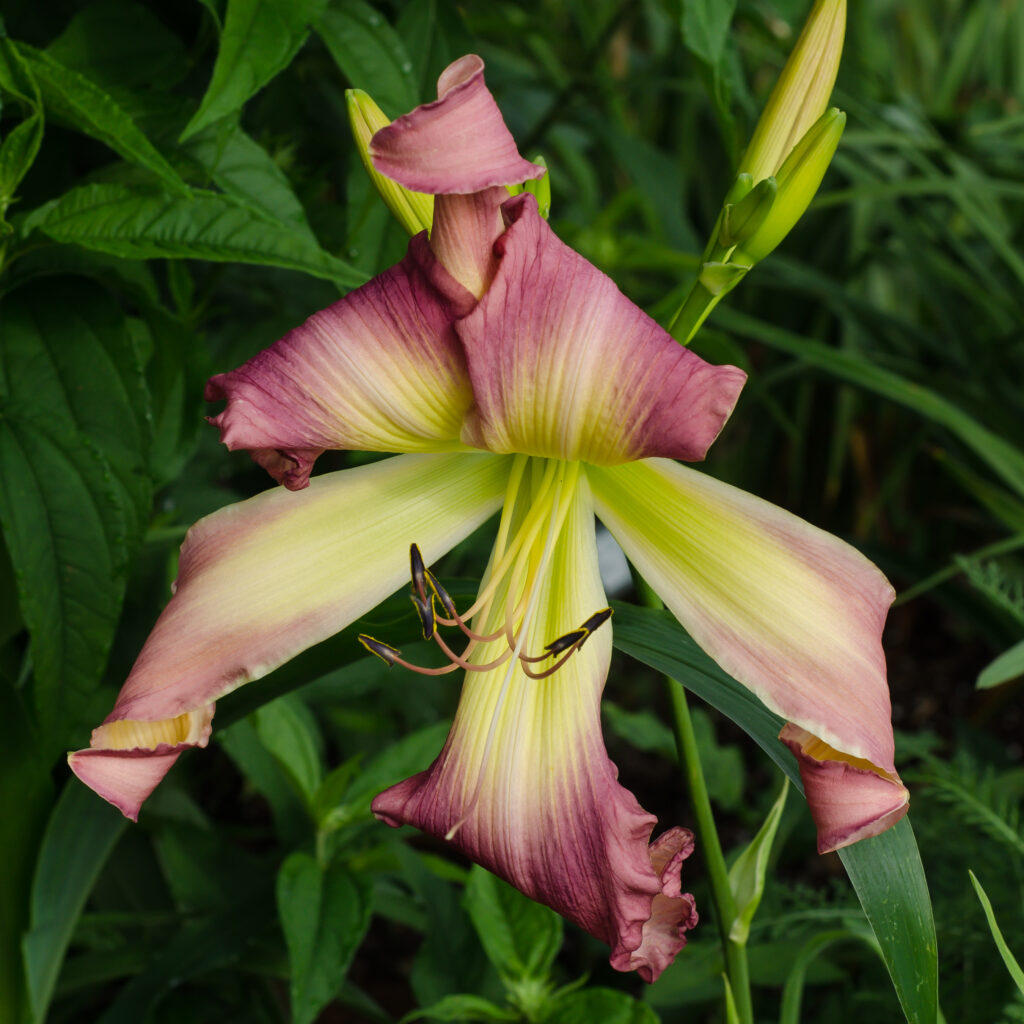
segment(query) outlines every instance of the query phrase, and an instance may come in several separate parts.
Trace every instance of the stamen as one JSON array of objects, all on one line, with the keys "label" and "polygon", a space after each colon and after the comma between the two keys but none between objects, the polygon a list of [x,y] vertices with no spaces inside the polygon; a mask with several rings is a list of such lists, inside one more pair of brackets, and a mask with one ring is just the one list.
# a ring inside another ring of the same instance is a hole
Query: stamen
[{"label": "stamen", "polygon": [[398,662],[401,652],[400,650],[369,636],[361,633],[357,638],[360,643],[371,653],[382,659],[389,667]]},{"label": "stamen", "polygon": [[588,634],[587,629],[578,629],[566,634],[552,642],[545,647],[548,656],[554,657],[562,653],[571,647],[575,647],[582,644]]},{"label": "stamen", "polygon": [[428,640],[435,636],[436,632],[435,612],[432,599],[423,600],[416,593],[409,595],[416,609],[421,621],[422,630],[424,639]]},{"label": "stamen", "polygon": [[426,571],[420,550],[414,542],[410,547],[410,556],[412,584],[414,592],[422,601],[426,601]]}]

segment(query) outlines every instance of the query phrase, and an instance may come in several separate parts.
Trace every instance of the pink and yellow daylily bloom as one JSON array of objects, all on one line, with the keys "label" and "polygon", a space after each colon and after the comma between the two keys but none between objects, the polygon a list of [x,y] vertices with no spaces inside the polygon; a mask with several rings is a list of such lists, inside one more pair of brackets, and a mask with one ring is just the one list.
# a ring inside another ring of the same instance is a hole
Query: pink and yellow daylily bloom
[{"label": "pink and yellow daylily bloom", "polygon": [[[183,547],[177,587],[91,747],[69,756],[75,774],[131,818],[184,749],[208,742],[215,700],[350,624],[410,579],[426,635],[446,652],[445,672],[464,672],[462,696],[447,742],[432,767],[377,796],[372,810],[389,825],[410,824],[436,835],[610,944],[612,966],[654,980],[682,947],[697,915],[679,875],[694,842],[688,830],[671,827],[650,843],[655,820],[619,782],[600,733],[600,700],[609,669],[612,629],[597,564],[595,513],[705,651],[789,722],[782,736],[799,760],[823,850],[884,830],[906,811],[907,795],[896,774],[880,631],[893,591],[879,571],[850,546],[771,505],[678,463],[701,460],[728,418],[745,379],[740,369],[710,365],[676,342],[546,226],[528,193],[509,198],[506,187],[543,173],[521,158],[486,86],[479,57],[463,57],[442,74],[437,100],[404,116],[374,135],[370,151],[377,170],[408,190],[435,196],[433,228],[413,238],[403,261],[297,328],[242,367],[211,379],[207,397],[228,402],[214,421],[229,448],[245,448],[285,486],[213,513],[192,528]],[[459,610],[426,568],[500,509],[495,545],[475,604]],[[309,478],[323,449],[351,449],[401,453],[370,465]],[[394,665],[407,664],[389,638],[363,638],[367,647]]]}]

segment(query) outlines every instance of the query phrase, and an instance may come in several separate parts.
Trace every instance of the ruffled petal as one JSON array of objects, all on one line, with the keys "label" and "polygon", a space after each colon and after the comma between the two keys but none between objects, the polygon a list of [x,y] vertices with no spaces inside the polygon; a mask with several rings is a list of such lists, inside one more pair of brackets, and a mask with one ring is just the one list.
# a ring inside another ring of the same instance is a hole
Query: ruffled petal
[{"label": "ruffled petal", "polygon": [[[732,676],[752,690],[767,706],[822,745],[796,744],[816,756],[866,768],[903,793],[894,766],[890,703],[881,635],[893,590],[879,570],[852,547],[775,506],[703,474],[661,459],[589,471],[598,513],[636,567],[698,643]],[[892,823],[887,813],[866,824],[853,806],[842,822],[835,817],[840,801],[833,788],[829,801],[811,799],[823,843],[847,829],[861,837],[879,832]],[[828,777],[852,784],[857,772],[832,773]],[[806,783],[810,761],[801,757]],[[818,785],[811,778],[808,797]]]},{"label": "ruffled petal", "polygon": [[476,403],[463,431],[465,442],[497,452],[514,451],[608,465],[659,454],[692,461],[702,459],[731,412],[746,376],[738,367],[710,365],[676,341],[620,292],[612,281],[558,239],[537,212],[535,197],[523,193],[502,206],[510,225],[495,245],[501,264],[489,290],[473,311],[455,325],[465,347]]},{"label": "ruffled petal", "polygon": [[818,829],[818,853],[830,852],[880,833],[901,819],[909,809],[909,793],[896,774],[882,771],[867,761],[846,756],[825,744],[814,735],[790,723],[783,728],[780,736],[796,757],[805,789],[805,796]]},{"label": "ruffled petal", "polygon": [[403,555],[414,540],[431,560],[437,558],[484,521],[501,503],[510,461],[475,453],[403,456],[314,479],[306,490],[295,493],[279,487],[214,513],[193,526],[183,545],[175,594],[156,623],[106,721],[93,732],[90,750],[69,754],[71,766],[86,783],[133,818],[143,800],[185,747],[206,745],[215,699],[265,674],[303,650],[337,632],[395,591],[409,574]]},{"label": "ruffled petal", "polygon": [[[679,891],[679,866],[691,847],[687,832],[673,829],[660,844],[647,845],[655,821],[617,781],[617,770],[607,756],[601,734],[599,704],[610,660],[611,634],[606,623],[555,674],[543,679],[529,679],[514,659],[501,668],[467,675],[453,727],[442,753],[429,769],[380,794],[373,803],[374,814],[391,825],[409,824],[450,841],[466,856],[500,875],[532,898],[550,906],[611,946],[611,963],[620,970],[635,969],[652,981],[685,941],[682,933],[693,918],[693,900]],[[582,478],[537,594],[536,614],[525,628],[525,649],[534,654],[555,638],[573,630],[603,606],[605,600],[598,573],[591,498]],[[504,621],[505,596],[500,589],[491,614],[473,628],[491,630]],[[502,651],[503,641],[487,645],[473,660],[484,665]]]},{"label": "ruffled petal", "polygon": [[468,195],[437,196],[434,221],[430,239],[431,248],[438,260],[456,280],[478,300],[490,286],[498,267],[498,261],[494,251],[494,244],[504,229],[500,205],[509,198],[506,188],[498,186]]},{"label": "ruffled petal", "polygon": [[[270,474],[293,490],[306,486],[314,459],[326,448],[400,452],[442,451],[457,448],[462,419],[473,401],[461,346],[451,327],[454,318],[465,314],[475,300],[437,267],[424,234],[412,238],[406,259],[321,312],[237,369],[211,378],[207,386],[207,400],[227,399],[227,408],[212,419],[229,449],[249,449]],[[434,286],[442,273],[447,281],[444,293]]]},{"label": "ruffled petal", "polygon": [[454,61],[438,79],[438,100],[418,107],[376,133],[370,143],[370,153],[375,167],[382,174],[413,191],[435,195],[458,193],[469,194],[494,186],[518,183],[543,176],[546,170],[522,158],[495,102],[484,82],[484,62],[477,55],[468,55]]}]

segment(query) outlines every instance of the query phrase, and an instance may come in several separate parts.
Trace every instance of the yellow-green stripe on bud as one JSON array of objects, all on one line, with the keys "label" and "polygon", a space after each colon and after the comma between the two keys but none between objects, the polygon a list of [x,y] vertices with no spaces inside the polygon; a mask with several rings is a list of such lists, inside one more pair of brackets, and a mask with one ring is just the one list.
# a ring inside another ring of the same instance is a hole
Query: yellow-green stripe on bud
[{"label": "yellow-green stripe on bud", "polygon": [[759,229],[771,211],[777,191],[777,184],[774,176],[762,180],[737,202],[728,202],[724,205],[718,236],[719,244],[725,248],[730,248],[751,238]]},{"label": "yellow-green stripe on bud", "polygon": [[764,258],[782,241],[806,210],[817,191],[835,152],[845,126],[846,114],[836,108],[831,108],[823,114],[791,151],[776,175],[777,189],[774,201],[759,228],[733,252],[730,260],[734,263],[748,267]]},{"label": "yellow-green stripe on bud", "polygon": [[358,88],[345,91],[351,128],[361,160],[375,187],[391,212],[411,236],[432,227],[434,196],[411,191],[380,174],[374,167],[369,155],[370,140],[381,129],[391,123],[389,119],[368,94]]},{"label": "yellow-green stripe on bud", "polygon": [[777,173],[794,147],[826,110],[837,74],[844,39],[846,16],[846,0],[817,0],[772,92],[739,166],[741,172],[749,173],[756,182]]}]

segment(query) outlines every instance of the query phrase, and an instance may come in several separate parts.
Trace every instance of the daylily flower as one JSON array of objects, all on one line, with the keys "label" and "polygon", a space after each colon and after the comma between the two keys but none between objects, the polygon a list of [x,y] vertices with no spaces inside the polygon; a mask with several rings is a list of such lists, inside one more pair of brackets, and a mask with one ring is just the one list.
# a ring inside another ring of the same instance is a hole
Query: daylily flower
[{"label": "daylily flower", "polygon": [[[377,796],[372,810],[389,824],[408,823],[431,832],[610,944],[612,965],[653,981],[681,948],[697,914],[679,879],[693,836],[673,827],[648,846],[655,821],[618,782],[601,737],[599,706],[611,655],[611,624],[597,565],[593,517],[601,517],[638,569],[707,652],[789,721],[782,737],[799,759],[823,850],[885,829],[906,810],[906,793],[895,774],[880,631],[893,592],[879,572],[851,547],[763,501],[674,462],[701,460],[729,416],[745,377],[734,367],[713,367],[682,346],[625,298],[608,278],[557,239],[527,193],[509,199],[506,188],[542,172],[522,159],[483,80],[480,58],[464,57],[442,74],[435,100],[377,132],[369,149],[377,171],[411,191],[435,196],[432,230],[412,238],[405,260],[301,325],[239,369],[211,379],[207,397],[228,402],[215,420],[228,447],[248,449],[284,486],[215,513],[193,526],[183,547],[177,587],[91,747],[69,756],[76,775],[131,817],[184,749],[207,743],[215,700],[347,625],[410,579],[425,638],[436,640],[448,662],[435,672],[465,671],[461,700],[446,745],[432,767]],[[460,610],[427,567],[500,508],[496,542],[475,603]],[[327,447],[403,453],[377,463],[309,479],[314,460]],[[365,646],[391,664],[413,667],[386,638],[362,637]]]}]

